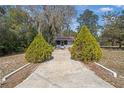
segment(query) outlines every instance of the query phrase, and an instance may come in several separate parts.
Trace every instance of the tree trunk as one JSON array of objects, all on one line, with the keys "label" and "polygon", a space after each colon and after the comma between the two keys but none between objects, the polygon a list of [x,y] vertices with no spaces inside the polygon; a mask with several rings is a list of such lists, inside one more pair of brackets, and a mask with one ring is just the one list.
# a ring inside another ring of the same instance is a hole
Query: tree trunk
[{"label": "tree trunk", "polygon": [[118,38],[119,48],[122,48],[122,39],[120,38]]},{"label": "tree trunk", "polygon": [[39,34],[43,33],[41,31],[41,25],[39,21],[38,26],[38,34]]},{"label": "tree trunk", "polygon": [[112,40],[111,45],[114,46],[114,40]]}]

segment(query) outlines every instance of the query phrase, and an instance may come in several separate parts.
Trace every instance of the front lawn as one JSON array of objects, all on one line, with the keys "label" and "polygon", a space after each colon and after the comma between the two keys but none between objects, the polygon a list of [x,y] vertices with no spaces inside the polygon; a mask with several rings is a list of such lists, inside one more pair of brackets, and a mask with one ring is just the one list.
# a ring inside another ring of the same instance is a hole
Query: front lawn
[{"label": "front lawn", "polygon": [[0,70],[2,70],[2,76],[1,74],[2,77],[8,74],[22,66],[26,64],[27,64],[25,60],[24,54],[18,54],[16,55],[7,56],[3,57],[0,57]]},{"label": "front lawn", "polygon": [[99,63],[112,70],[118,73],[118,75],[124,76],[124,50],[120,50],[106,49],[102,49],[103,55],[103,56]]}]

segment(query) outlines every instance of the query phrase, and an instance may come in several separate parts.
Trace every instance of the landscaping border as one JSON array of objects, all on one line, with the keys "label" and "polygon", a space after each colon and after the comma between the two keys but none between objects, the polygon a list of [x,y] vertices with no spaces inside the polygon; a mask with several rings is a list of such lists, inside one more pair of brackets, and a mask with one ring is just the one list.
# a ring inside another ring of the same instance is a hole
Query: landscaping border
[{"label": "landscaping border", "polygon": [[1,86],[0,84],[0,88],[14,88],[15,87],[28,77],[28,76],[32,74],[32,71],[33,73],[40,64],[39,63],[35,64],[31,63],[32,64],[28,65],[22,69],[21,69],[7,78],[5,82],[2,82]]},{"label": "landscaping border", "polygon": [[20,70],[28,66],[29,65],[31,64],[29,63],[27,64],[26,64],[23,66],[10,73],[2,78],[2,82],[5,82],[7,78],[14,74]]},{"label": "landscaping border", "polygon": [[107,71],[109,74],[110,72],[112,76],[113,74],[113,77],[117,78],[117,73],[110,69],[109,69],[106,67],[100,64],[95,62],[95,64],[101,67]]}]

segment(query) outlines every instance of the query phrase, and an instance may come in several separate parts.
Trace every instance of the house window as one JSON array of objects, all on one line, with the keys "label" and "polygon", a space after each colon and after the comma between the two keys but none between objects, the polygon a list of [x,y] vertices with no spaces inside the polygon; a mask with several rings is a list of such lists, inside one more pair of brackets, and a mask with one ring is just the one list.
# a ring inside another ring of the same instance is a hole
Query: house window
[{"label": "house window", "polygon": [[68,43],[66,39],[64,42],[64,45],[67,45]]},{"label": "house window", "polygon": [[58,39],[56,42],[57,45],[60,45],[61,43]]}]

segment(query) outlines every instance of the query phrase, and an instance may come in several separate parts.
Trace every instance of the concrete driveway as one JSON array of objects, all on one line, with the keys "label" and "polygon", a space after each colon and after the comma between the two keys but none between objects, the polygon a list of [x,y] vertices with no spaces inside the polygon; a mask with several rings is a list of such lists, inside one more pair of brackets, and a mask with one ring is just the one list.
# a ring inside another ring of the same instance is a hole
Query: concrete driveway
[{"label": "concrete driveway", "polygon": [[53,57],[55,58],[47,62],[42,63],[28,78],[18,85],[17,84],[16,88],[57,88],[55,87],[60,88],[112,88],[113,86],[103,80],[96,75],[95,74],[95,73],[87,68],[83,63],[76,61],[70,59],[70,54],[68,50],[67,49],[63,50],[55,50],[53,53]]}]

